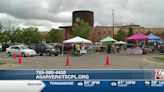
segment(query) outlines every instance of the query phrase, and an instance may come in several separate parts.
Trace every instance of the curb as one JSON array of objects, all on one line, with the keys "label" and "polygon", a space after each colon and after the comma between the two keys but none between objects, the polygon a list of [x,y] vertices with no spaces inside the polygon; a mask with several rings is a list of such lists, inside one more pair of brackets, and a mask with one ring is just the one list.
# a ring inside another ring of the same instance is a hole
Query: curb
[{"label": "curb", "polygon": [[0,69],[4,69],[16,67],[20,66],[21,65],[13,64],[2,64],[4,65],[0,65]]},{"label": "curb", "polygon": [[141,60],[148,62],[158,64],[164,64],[164,63],[160,62],[160,61],[152,59],[153,58],[144,58]]}]

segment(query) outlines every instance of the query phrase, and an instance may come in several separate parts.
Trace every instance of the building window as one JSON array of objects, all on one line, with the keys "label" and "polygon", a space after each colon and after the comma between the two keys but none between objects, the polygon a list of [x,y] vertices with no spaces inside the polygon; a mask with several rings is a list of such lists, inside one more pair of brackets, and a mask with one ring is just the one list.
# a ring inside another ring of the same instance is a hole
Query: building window
[{"label": "building window", "polygon": [[101,32],[98,32],[99,37],[101,34]]},{"label": "building window", "polygon": [[111,31],[108,31],[108,34],[111,34]]},{"label": "building window", "polygon": [[104,36],[106,33],[106,31],[104,31]]}]

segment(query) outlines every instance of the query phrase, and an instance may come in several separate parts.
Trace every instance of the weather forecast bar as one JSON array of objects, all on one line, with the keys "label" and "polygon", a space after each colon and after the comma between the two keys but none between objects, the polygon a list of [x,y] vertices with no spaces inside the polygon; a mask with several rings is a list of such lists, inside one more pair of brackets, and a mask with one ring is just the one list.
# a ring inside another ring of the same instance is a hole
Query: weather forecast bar
[{"label": "weather forecast bar", "polygon": [[156,70],[0,70],[0,80],[119,80],[117,79],[124,80],[154,80],[155,78]]}]

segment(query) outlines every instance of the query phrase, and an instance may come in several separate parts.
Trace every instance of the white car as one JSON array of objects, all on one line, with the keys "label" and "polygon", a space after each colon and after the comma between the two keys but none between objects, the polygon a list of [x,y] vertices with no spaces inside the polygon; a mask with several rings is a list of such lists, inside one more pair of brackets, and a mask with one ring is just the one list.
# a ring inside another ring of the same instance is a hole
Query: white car
[{"label": "white car", "polygon": [[2,51],[2,44],[0,42],[0,51]]},{"label": "white car", "polygon": [[16,54],[17,55],[22,55],[22,57],[29,56],[27,55],[34,56],[36,55],[36,51],[31,49],[30,49],[24,45],[12,45],[14,46],[10,46],[10,47],[6,49],[6,52],[8,56],[13,56],[15,52]]}]

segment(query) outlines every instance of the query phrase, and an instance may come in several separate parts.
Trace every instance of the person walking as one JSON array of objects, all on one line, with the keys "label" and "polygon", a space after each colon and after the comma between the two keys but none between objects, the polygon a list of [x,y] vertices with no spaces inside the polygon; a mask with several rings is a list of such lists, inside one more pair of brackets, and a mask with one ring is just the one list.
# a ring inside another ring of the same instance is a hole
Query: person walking
[{"label": "person walking", "polygon": [[140,45],[140,47],[142,50],[142,54],[145,54],[144,48],[144,44],[143,41]]},{"label": "person walking", "polygon": [[76,44],[75,47],[76,48],[77,56],[81,55],[80,54],[80,45],[78,44]]}]

